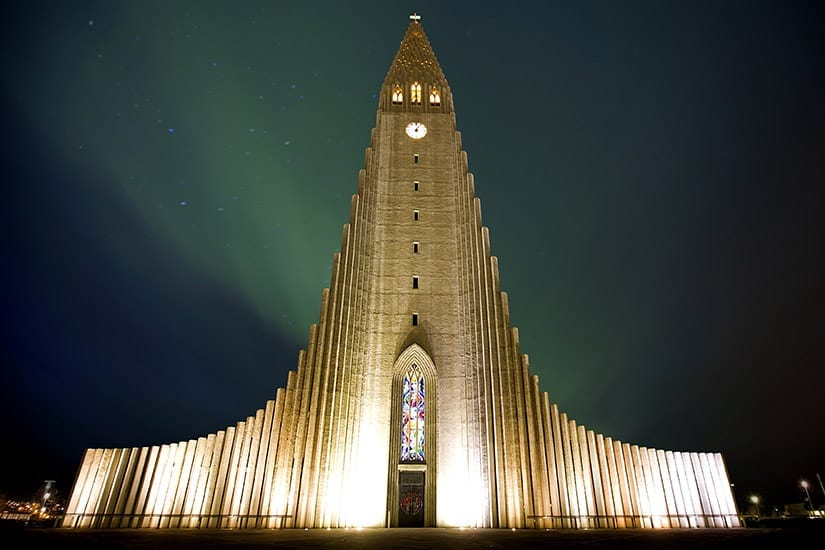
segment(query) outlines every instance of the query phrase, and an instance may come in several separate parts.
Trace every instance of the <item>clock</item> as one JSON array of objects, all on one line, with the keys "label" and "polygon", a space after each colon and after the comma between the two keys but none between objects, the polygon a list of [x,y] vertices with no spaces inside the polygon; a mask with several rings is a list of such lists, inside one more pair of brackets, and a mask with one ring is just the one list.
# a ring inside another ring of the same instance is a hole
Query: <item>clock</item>
[{"label": "clock", "polygon": [[406,127],[406,132],[408,136],[414,139],[418,139],[422,138],[426,135],[427,131],[426,127],[423,123],[417,122],[410,122]]}]

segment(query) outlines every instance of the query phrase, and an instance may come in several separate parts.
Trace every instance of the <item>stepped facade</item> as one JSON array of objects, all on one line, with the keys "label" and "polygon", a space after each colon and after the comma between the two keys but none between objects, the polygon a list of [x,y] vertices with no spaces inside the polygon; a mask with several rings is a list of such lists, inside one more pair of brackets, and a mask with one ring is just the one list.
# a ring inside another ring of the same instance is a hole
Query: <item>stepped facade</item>
[{"label": "stepped facade", "polygon": [[296,367],[264,407],[236,424],[197,439],[148,447],[88,449],[81,461],[62,527],[137,528],[243,528],[457,526],[500,528],[577,528],[732,527],[740,526],[723,457],[719,453],[666,451],[622,442],[576,424],[542,391],[509,317],[507,295],[499,286],[499,271],[456,123],[451,90],[417,16],[413,16],[381,89],[376,120],[339,252],[334,255],[330,286],[322,294],[319,322],[311,326],[306,349],[299,352]]}]

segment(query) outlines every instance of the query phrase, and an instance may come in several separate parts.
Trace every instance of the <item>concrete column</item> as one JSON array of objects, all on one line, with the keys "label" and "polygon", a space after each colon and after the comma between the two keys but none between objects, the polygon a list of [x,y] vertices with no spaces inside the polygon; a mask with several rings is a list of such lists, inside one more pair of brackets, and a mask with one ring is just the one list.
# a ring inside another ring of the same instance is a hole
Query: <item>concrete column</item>
[{"label": "concrete column", "polygon": [[[548,481],[549,485],[548,489],[550,502],[550,509],[549,513],[552,517],[549,527],[554,528],[562,527],[563,523],[560,517],[564,514],[562,507],[559,492],[560,481],[559,472],[560,465],[557,458],[560,454],[560,450],[556,446],[556,437],[558,433],[558,414],[555,405],[550,404],[547,392],[541,392],[541,406],[544,419],[544,434]],[[551,411],[555,410],[555,414]]]},{"label": "concrete column", "polygon": [[235,498],[237,493],[241,492],[241,487],[238,487],[238,479],[241,455],[247,436],[247,421],[239,421],[236,425],[232,444],[227,466],[227,471],[225,479],[224,495],[220,510],[221,519],[220,524],[220,528],[237,528],[236,503]]},{"label": "concrete column", "polygon": [[626,527],[636,527],[640,526],[636,518],[638,511],[636,507],[635,501],[632,495],[628,478],[628,470],[625,461],[623,446],[621,441],[615,440],[612,445],[613,447],[613,452],[619,484],[620,494]]},{"label": "concrete column", "polygon": [[660,471],[662,489],[664,496],[668,517],[668,526],[673,528],[680,527],[679,512],[676,503],[665,451],[663,450],[656,450],[656,456]]},{"label": "concrete column", "polygon": [[702,473],[702,480],[710,507],[712,515],[712,519],[714,527],[724,527],[724,521],[722,517],[718,496],[716,490],[716,483],[713,476],[713,473],[708,462],[708,457],[707,453],[697,453],[698,462]]},{"label": "concrete column", "polygon": [[596,434],[595,439],[595,454],[598,458],[598,462],[600,477],[600,484],[599,493],[601,496],[597,503],[603,502],[603,513],[605,517],[601,524],[602,527],[617,527],[617,521],[615,507],[614,508],[611,474],[603,434]]},{"label": "concrete column", "polygon": [[86,483],[93,460],[94,453],[94,449],[86,449],[83,454],[79,468],[74,481],[61,525],[63,527],[77,527],[80,520],[81,497],[86,487]]},{"label": "concrete column", "polygon": [[659,467],[656,449],[650,448],[646,448],[647,457],[646,464],[649,472],[648,487],[654,518],[654,526],[659,527],[670,527],[670,525],[662,481],[661,471]]},{"label": "concrete column", "polygon": [[698,498],[698,493],[696,489],[696,485],[689,462],[689,457],[687,453],[677,452],[673,452],[674,458],[676,463],[680,486],[680,493],[683,497],[690,527],[705,527],[704,520]]},{"label": "concrete column", "polygon": [[707,489],[705,485],[705,481],[700,462],[699,453],[695,452],[688,453],[689,460],[693,473],[705,524],[708,527],[715,527],[714,514]]},{"label": "concrete column", "polygon": [[223,526],[223,516],[224,502],[231,498],[231,488],[227,487],[229,474],[232,460],[236,434],[236,426],[228,426],[224,432],[223,443],[219,456],[219,462],[214,486],[215,488],[210,510],[210,514],[209,527],[214,528]]},{"label": "concrete column", "polygon": [[[163,495],[159,528],[169,528],[171,525],[171,515],[179,486],[181,482],[181,476],[187,444],[186,442],[177,442],[174,446],[168,465],[168,478],[161,493]],[[184,484],[189,480],[183,480]]]},{"label": "concrete column", "polygon": [[264,420],[264,409],[258,409],[254,417],[247,419],[248,431],[245,439],[248,448],[242,453],[239,474],[243,471],[243,476],[239,476],[239,480],[242,480],[242,491],[238,500],[238,511],[241,528],[246,528],[254,525],[256,519],[249,516],[258,514],[257,510],[251,511],[251,502],[253,498],[253,489],[258,468],[257,460],[260,446]]},{"label": "concrete column", "polygon": [[203,493],[206,481],[204,465],[204,457],[206,450],[208,441],[207,437],[201,437],[197,439],[191,469],[190,488],[187,490],[181,512],[183,516],[180,527],[189,528],[197,526],[199,517],[200,507],[196,502],[200,503],[203,497]]},{"label": "concrete column", "polygon": [[[268,435],[269,440],[267,448],[262,485],[261,505],[260,507],[262,520],[261,525],[262,528],[273,528],[275,523],[271,506],[273,499],[273,495],[275,479],[275,469],[277,465],[277,456],[281,423],[283,418],[283,409],[285,397],[283,389],[278,388],[272,411],[271,429]],[[270,408],[269,401],[267,411]]]},{"label": "concrete column", "polygon": [[715,453],[709,456],[716,468],[717,494],[720,495],[720,501],[725,518],[725,525],[728,527],[741,527],[741,525],[733,496],[729,478],[723,457],[720,453]]},{"label": "concrete column", "polygon": [[569,420],[569,427],[570,446],[573,468],[573,478],[575,481],[576,501],[577,505],[575,513],[576,517],[576,527],[589,527],[587,489],[584,478],[581,449],[578,434],[578,429],[575,420]]},{"label": "concrete column", "polygon": [[84,521],[80,523],[84,527],[96,527],[99,500],[99,496],[105,481],[106,472],[111,458],[112,449],[100,449],[96,450],[93,468],[93,473],[89,479],[89,483],[84,504]]},{"label": "concrete column", "polygon": [[[530,438],[531,442],[531,461],[535,466],[535,471],[532,480],[536,504],[534,508],[534,515],[543,517],[535,518],[533,524],[537,527],[551,527],[548,516],[552,515],[553,509],[550,493],[550,488],[547,459],[546,436],[550,429],[547,423],[546,411],[543,406],[542,393],[539,388],[539,381],[537,376],[533,375],[530,379],[529,402],[530,406],[528,413],[533,420],[531,424],[534,430]],[[525,356],[525,363],[530,364]]]},{"label": "concrete column", "polygon": [[651,503],[651,497],[649,489],[649,472],[646,472],[647,466],[647,458],[646,447],[640,447],[637,445],[631,445],[636,485],[639,497],[640,507],[644,527],[654,527],[653,522],[653,509]]},{"label": "concrete column", "polygon": [[113,512],[114,516],[110,526],[113,528],[128,527],[127,518],[124,517],[129,500],[132,488],[136,484],[135,475],[135,470],[139,456],[139,448],[126,449],[126,460],[125,460],[121,478],[117,481],[119,488],[117,499]]},{"label": "concrete column", "polygon": [[225,449],[226,443],[227,430],[220,430],[215,435],[212,447],[212,453],[208,462],[209,466],[201,511],[202,518],[198,526],[205,527],[214,527],[218,524],[215,515],[219,509],[222,496],[222,487],[218,487],[221,470],[222,457]]},{"label": "concrete column", "polygon": [[[555,454],[555,469],[558,481],[559,500],[560,504],[561,527],[569,528],[572,527],[570,520],[571,513],[569,483],[567,474],[568,470],[568,460],[572,460],[569,454],[565,452],[567,445],[565,442],[567,437],[567,424],[566,415],[560,415],[557,404],[552,404],[551,409],[551,422],[553,429],[553,447]],[[570,468],[572,471],[572,461]]]},{"label": "concrete column", "polygon": [[679,527],[685,528],[690,527],[687,510],[685,503],[683,494],[679,480],[679,472],[677,468],[677,464],[672,451],[665,451],[665,457],[671,490],[673,497]]},{"label": "concrete column", "polygon": [[171,446],[167,444],[160,446],[154,473],[151,478],[148,496],[143,520],[142,527],[158,528],[160,521],[160,516],[162,511],[163,495],[164,486],[169,474],[168,466],[169,456]]},{"label": "concrete column", "polygon": [[[277,454],[273,494],[273,502],[270,508],[270,515],[279,516],[274,518],[276,522],[275,527],[287,527],[285,516],[294,512],[289,506],[289,492],[290,478],[293,456],[293,444],[295,435],[296,411],[296,394],[295,383],[296,375],[295,371],[289,371],[287,385],[284,393],[285,397],[283,416]],[[299,365],[304,355],[303,349],[299,354]]]},{"label": "concrete column", "polygon": [[179,454],[181,461],[178,465],[175,475],[176,478],[170,486],[175,486],[175,491],[169,495],[171,497],[169,511],[170,516],[167,523],[170,528],[178,528],[185,525],[184,521],[189,518],[182,518],[184,502],[187,494],[194,490],[197,479],[193,479],[193,466],[197,444],[197,440],[190,440],[185,443],[181,442],[178,446],[183,455]]},{"label": "concrete column", "polygon": [[267,471],[267,455],[270,441],[274,411],[274,400],[268,400],[263,411],[257,454],[254,458],[255,468],[249,507],[249,513],[251,516],[249,523],[249,527],[256,528],[262,528],[265,523],[261,515],[261,499],[263,492],[264,475]]},{"label": "concrete column", "polygon": [[106,528],[111,527],[118,498],[122,489],[123,482],[123,478],[128,459],[130,449],[126,448],[113,449],[114,450],[104,490],[100,500],[102,517],[98,523],[99,527]]},{"label": "concrete column", "polygon": [[148,504],[152,486],[152,480],[157,470],[157,465],[160,453],[161,446],[153,446],[148,448],[144,447],[141,451],[145,451],[146,461],[146,467],[142,474],[140,490],[137,496],[137,502],[135,510],[135,516],[132,521],[132,527],[142,527],[150,525],[148,516],[151,512]]},{"label": "concrete column", "polygon": [[138,499],[142,494],[142,488],[145,484],[145,472],[150,450],[147,446],[133,449],[137,453],[136,462],[131,477],[129,492],[123,509],[124,515],[120,527],[138,527],[138,514],[142,513],[142,503],[139,507]]}]

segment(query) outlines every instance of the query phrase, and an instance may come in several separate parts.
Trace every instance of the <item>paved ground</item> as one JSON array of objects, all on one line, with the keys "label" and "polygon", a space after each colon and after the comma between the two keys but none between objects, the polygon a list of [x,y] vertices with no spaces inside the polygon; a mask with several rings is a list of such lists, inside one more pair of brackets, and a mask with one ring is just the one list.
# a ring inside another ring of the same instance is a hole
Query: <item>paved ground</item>
[{"label": "paved ground", "polygon": [[193,529],[151,530],[146,529],[118,530],[27,528],[0,529],[0,547],[10,549],[39,547],[44,548],[96,550],[109,549],[154,550],[169,549],[181,550],[292,549],[331,549],[340,550],[373,548],[395,550],[408,549],[489,550],[515,548],[519,550],[541,549],[644,549],[669,550],[722,548],[727,549],[776,549],[818,548],[825,539],[825,529],[793,529],[771,528],[644,530],[638,529],[616,530],[500,530],[419,529],[309,530],[292,529],[278,530],[202,530]]}]

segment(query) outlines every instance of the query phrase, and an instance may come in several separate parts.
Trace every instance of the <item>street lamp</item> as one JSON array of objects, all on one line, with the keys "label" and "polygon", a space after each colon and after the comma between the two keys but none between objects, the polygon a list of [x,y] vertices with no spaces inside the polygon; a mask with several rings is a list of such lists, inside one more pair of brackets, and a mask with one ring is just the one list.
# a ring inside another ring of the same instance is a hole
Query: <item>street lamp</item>
[{"label": "street lamp", "polygon": [[759,504],[760,500],[758,496],[756,495],[750,495],[749,500],[752,505],[753,511],[753,515],[758,517],[759,515]]},{"label": "street lamp", "polygon": [[803,489],[805,492],[811,511],[812,513],[814,510],[814,506],[812,501],[810,495],[808,488],[809,488],[809,484],[808,481],[804,479],[800,481],[800,485]]}]

